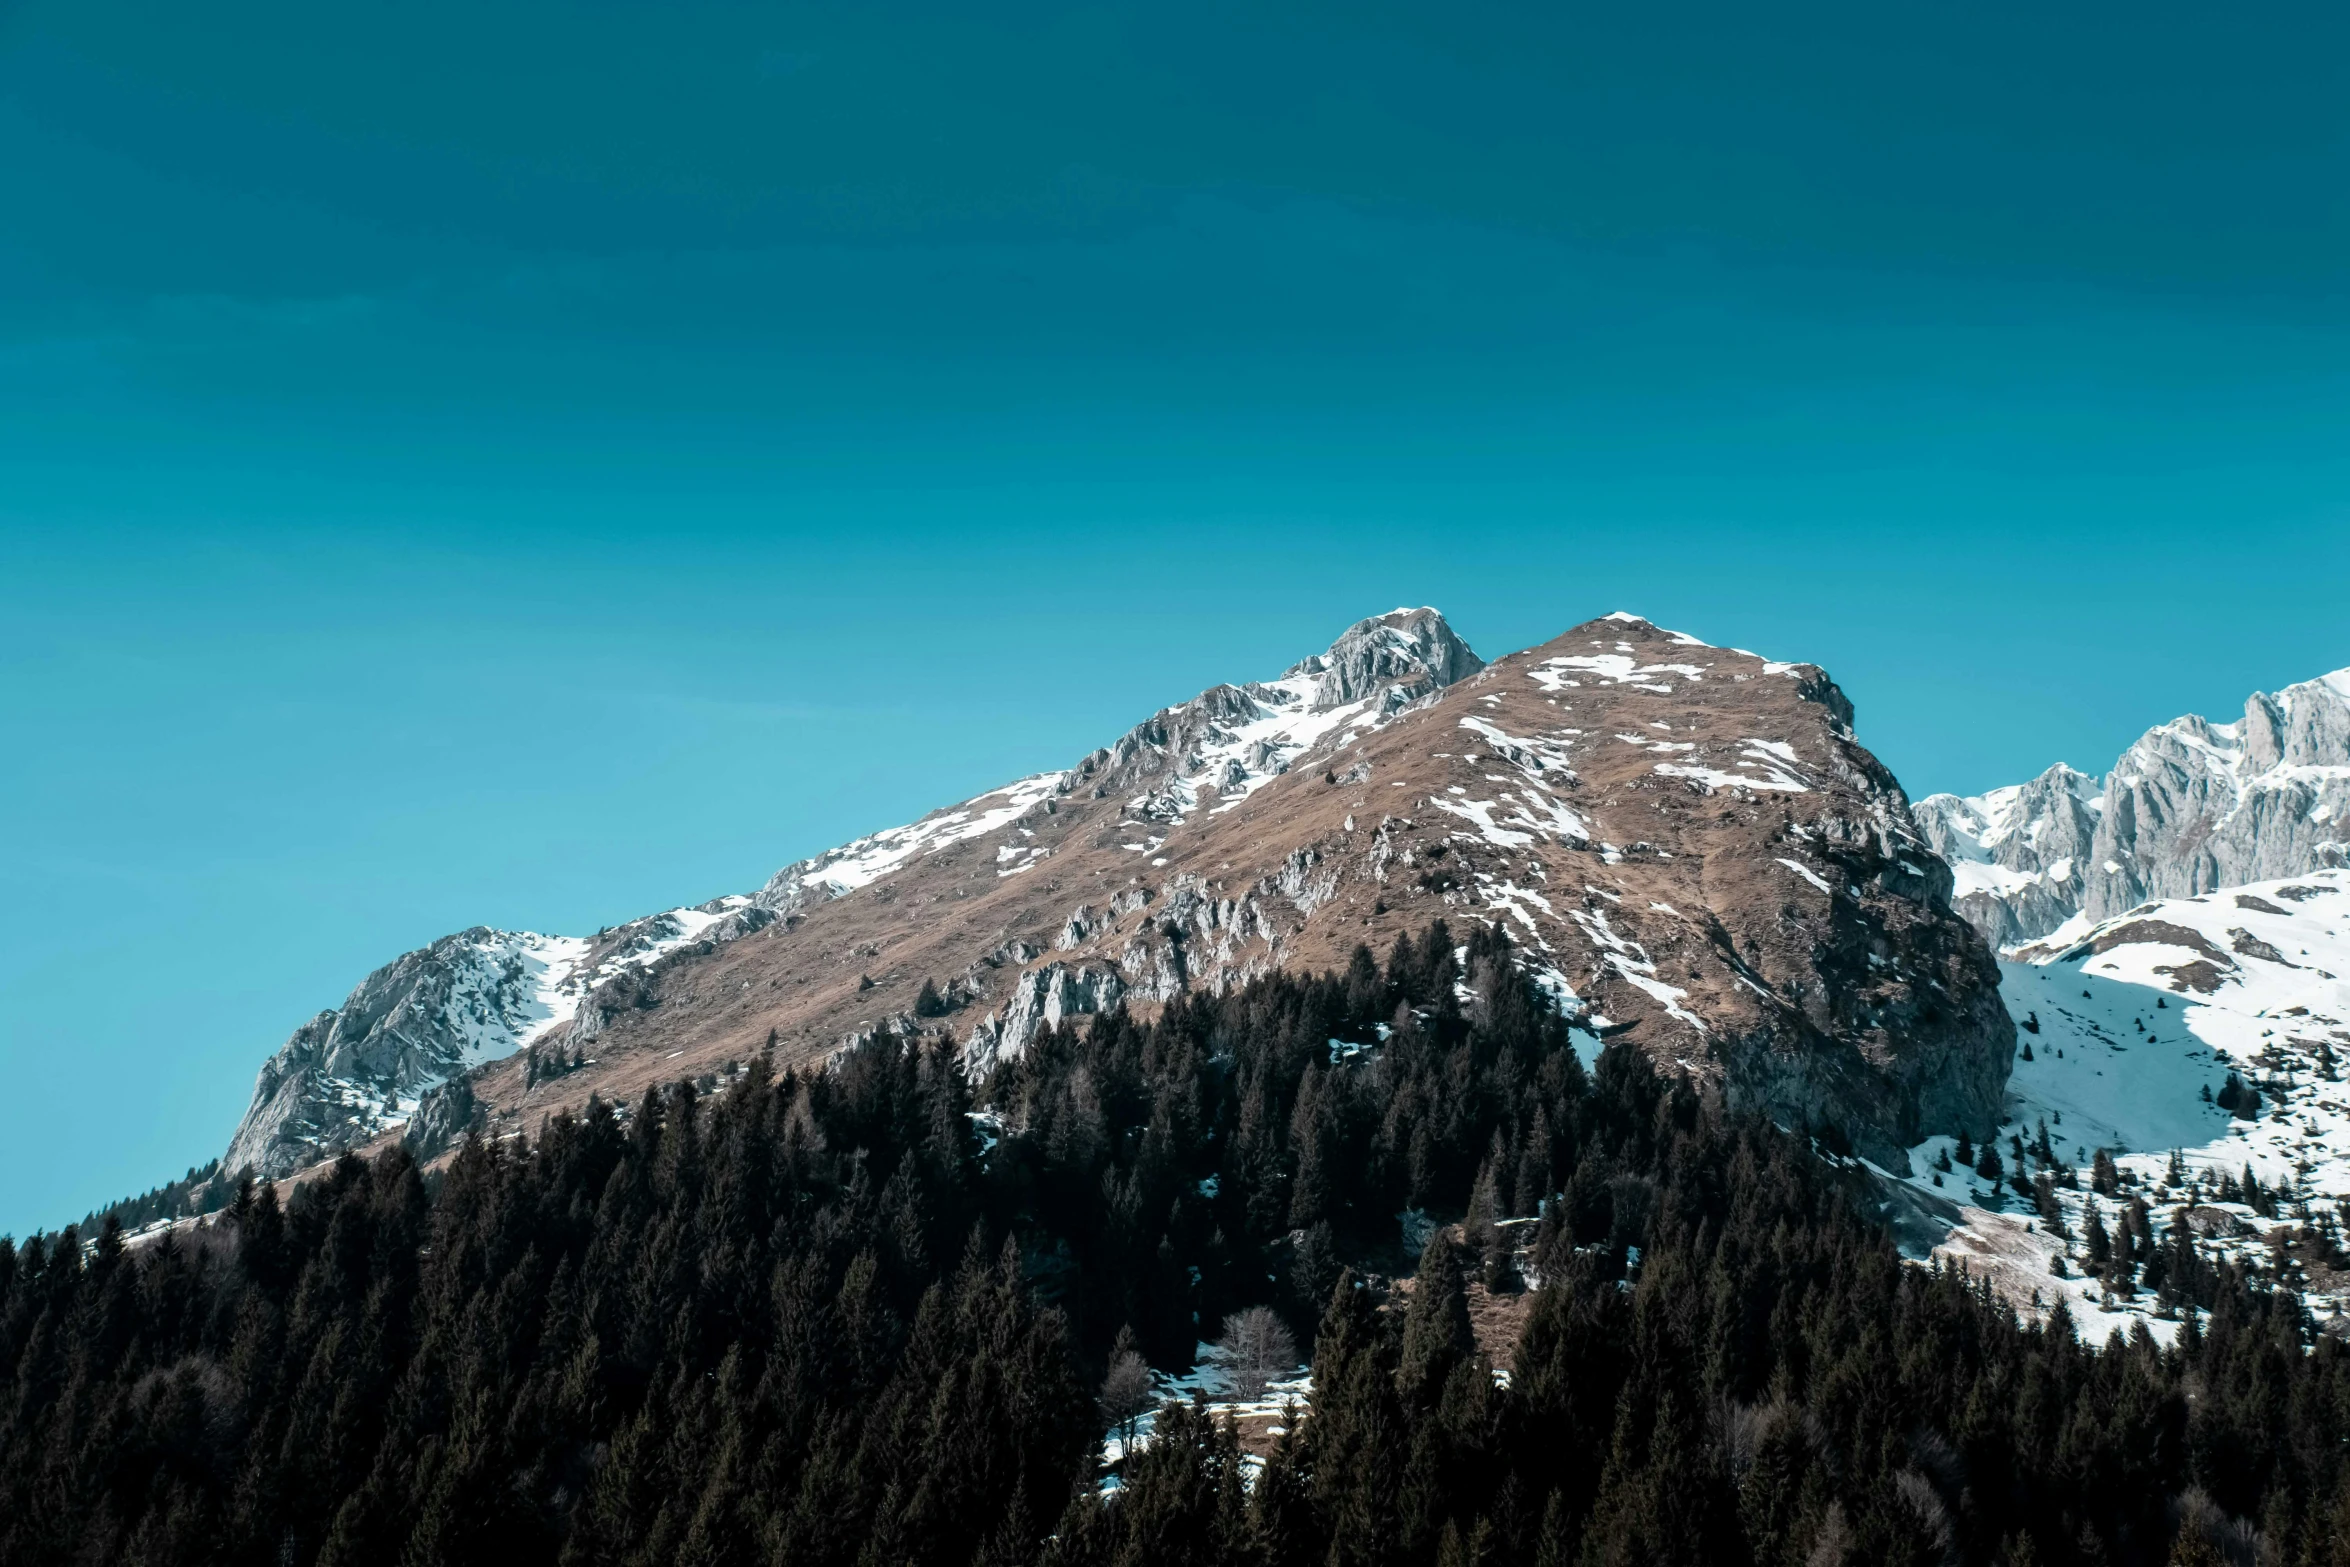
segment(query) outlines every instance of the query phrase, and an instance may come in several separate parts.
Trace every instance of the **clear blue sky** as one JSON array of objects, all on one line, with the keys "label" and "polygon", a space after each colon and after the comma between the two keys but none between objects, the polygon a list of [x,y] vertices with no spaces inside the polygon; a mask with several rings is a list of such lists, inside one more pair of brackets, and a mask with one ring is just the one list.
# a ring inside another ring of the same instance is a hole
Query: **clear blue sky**
[{"label": "clear blue sky", "polygon": [[1366,612],[1430,601],[1491,655],[1621,606],[1709,638],[1827,664],[1858,701],[1862,732],[1917,793],[2007,782],[2060,758],[2099,769],[2145,724],[2350,662],[2350,23],[2339,6],[1312,6],[279,4],[0,0],[0,1217],[0,1232],[57,1224],[218,1152],[268,1051],[379,961],[471,922],[572,931],[757,883],[780,862],[1085,750],[1207,682],[1271,673]]}]

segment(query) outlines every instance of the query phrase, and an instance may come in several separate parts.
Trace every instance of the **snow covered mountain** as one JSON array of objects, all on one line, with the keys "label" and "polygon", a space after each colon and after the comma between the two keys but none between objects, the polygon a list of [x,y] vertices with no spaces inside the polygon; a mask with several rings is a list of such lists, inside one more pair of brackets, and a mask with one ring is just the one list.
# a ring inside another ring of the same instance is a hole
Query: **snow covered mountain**
[{"label": "snow covered mountain", "polygon": [[2060,763],[2026,784],[2007,786],[1972,798],[1939,793],[1917,803],[1914,813],[1922,831],[1953,870],[1956,907],[1997,946],[2004,947],[2045,933],[2078,911],[2082,883],[2104,802],[2099,781]]},{"label": "snow covered mountain", "polygon": [[2123,753],[2101,783],[2060,764],[2028,783],[1973,797],[1934,795],[1918,803],[1915,817],[1933,846],[1954,867],[1959,911],[2003,949],[2045,935],[2078,913],[2099,921],[2152,898],[2177,898],[2345,863],[2350,856],[2350,668],[2248,700],[2241,720],[2219,725],[2192,714],[2151,729]]},{"label": "snow covered mountain", "polygon": [[[1958,1223],[1941,1248],[2021,1302],[2063,1300],[2094,1337],[2142,1321],[2164,1339],[2179,1327],[2163,1303],[2163,1239],[2184,1222],[2202,1245],[2302,1291],[2320,1319],[2350,1310],[2350,1279],[2328,1241],[2350,1181],[2350,871],[2331,869],[2146,904],[2097,922],[2084,915],[2002,961],[2003,990],[2022,1044],[2009,1086],[1997,1179],[1970,1172],[1952,1137],[1929,1138],[1912,1150],[1910,1183],[1922,1196],[1959,1202]],[[2091,1218],[2110,1249],[2129,1231],[2137,1266],[2122,1273],[2096,1255]],[[2044,1170],[2055,1174],[2044,1203],[2016,1186]],[[2101,1192],[2093,1170],[2102,1149],[2115,1173]]]},{"label": "snow covered mountain", "polygon": [[952,1038],[976,1072],[1066,1020],[1120,1006],[1144,1009],[1278,967],[1333,969],[1435,919],[1504,921],[1555,1004],[1595,1035],[1624,1038],[1737,1102],[1839,1129],[1887,1161],[1930,1131],[1992,1132],[2013,1044],[1987,948],[1949,908],[1951,885],[1891,775],[1854,739],[1850,704],[1821,670],[1718,647],[1617,614],[1487,666],[1432,609],[1374,616],[1274,680],[1210,688],[1077,761],[784,868],[754,894],[655,916],[590,940],[468,931],[398,960],[295,1036],[265,1070],[228,1162],[280,1174],[413,1121],[441,1140],[470,1124],[516,1132],[592,1093],[623,1102],[681,1076],[713,1084],[762,1048],[804,1063],[883,1026]]}]

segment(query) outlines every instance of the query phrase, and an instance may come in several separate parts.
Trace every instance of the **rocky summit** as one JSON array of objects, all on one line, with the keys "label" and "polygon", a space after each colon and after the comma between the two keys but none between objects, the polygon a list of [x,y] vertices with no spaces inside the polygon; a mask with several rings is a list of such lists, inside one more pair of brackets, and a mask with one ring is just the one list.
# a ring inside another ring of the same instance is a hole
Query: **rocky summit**
[{"label": "rocky summit", "polygon": [[1026,1048],[1039,1031],[1117,1007],[1141,1011],[1275,969],[1335,969],[1441,917],[1462,937],[1475,922],[1500,924],[1551,1001],[1592,1041],[1622,1039],[1728,1100],[1831,1135],[1896,1168],[1923,1137],[1993,1132],[2014,1042],[1987,944],[1952,908],[1953,878],[1893,777],[1856,739],[1850,702],[1820,668],[1723,649],[1618,613],[1488,665],[1431,609],[1366,619],[1276,679],[1211,688],[1074,762],[783,868],[755,893],[661,914],[588,940],[470,931],[398,960],[297,1034],[266,1068],[227,1162],[278,1175],[408,1126],[440,1142],[469,1126],[520,1130],[593,1094],[628,1101],[656,1082],[713,1075],[772,1047],[779,1061],[815,1061],[879,1029],[949,1037],[975,1074]]},{"label": "rocky summit", "polygon": [[2075,916],[2095,924],[2151,899],[2186,897],[2350,863],[2350,668],[2248,699],[2240,720],[2219,724],[2191,714],[2150,729],[2126,750],[2101,782],[2060,763],[2029,782],[1970,797],[1940,794],[1918,803],[1918,823],[1956,873],[1958,908],[1999,947],[2013,946],[2047,935]]}]

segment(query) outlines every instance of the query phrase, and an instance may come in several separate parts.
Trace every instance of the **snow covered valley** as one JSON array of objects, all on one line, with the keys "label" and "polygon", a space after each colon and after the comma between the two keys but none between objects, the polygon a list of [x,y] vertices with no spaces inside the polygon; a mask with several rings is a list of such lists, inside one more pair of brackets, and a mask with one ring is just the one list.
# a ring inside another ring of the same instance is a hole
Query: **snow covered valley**
[{"label": "snow covered valley", "polygon": [[1983,1274],[2019,1303],[2065,1304],[2093,1339],[2143,1323],[2161,1340],[2176,1335],[2181,1281],[2183,1224],[2205,1259],[2227,1262],[2304,1291],[2312,1313],[2336,1331],[2350,1331],[2350,1257],[2341,1250],[2350,1168],[2350,873],[2332,870],[2142,905],[2094,925],[2077,916],[2046,938],[2002,955],[2002,994],[2017,1024],[2017,1051],[1998,1142],[1973,1146],[1939,1135],[1912,1148],[1909,1184],[1925,1196],[1958,1204],[1958,1223],[1935,1253]]}]

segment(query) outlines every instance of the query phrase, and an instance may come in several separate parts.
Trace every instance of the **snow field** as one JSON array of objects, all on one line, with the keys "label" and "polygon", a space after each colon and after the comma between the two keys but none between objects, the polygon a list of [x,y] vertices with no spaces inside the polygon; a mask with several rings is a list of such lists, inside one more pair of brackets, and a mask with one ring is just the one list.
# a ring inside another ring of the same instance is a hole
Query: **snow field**
[{"label": "snow field", "polygon": [[[2089,1337],[2143,1323],[2162,1340],[2178,1330],[2150,1292],[2113,1300],[2083,1269],[2080,1239],[2093,1212],[2111,1232],[2134,1196],[2147,1202],[2159,1238],[2188,1203],[2205,1253],[2227,1257],[2301,1291],[2317,1318],[2330,1318],[2350,1304],[2350,1275],[2286,1262],[2281,1249],[2288,1235],[2322,1219],[2339,1225],[2350,1188],[2350,932],[2350,873],[2332,870],[2142,906],[2092,927],[2078,917],[2050,937],[2004,955],[2002,994],[2019,1028],[1998,1154],[2012,1176],[2014,1137],[2034,1145],[2043,1125],[2056,1160],[2072,1168],[2077,1185],[2057,1188],[2056,1203],[2071,1242],[2062,1241],[2014,1188],[1941,1163],[1953,1152],[1953,1138],[1932,1137],[1911,1150],[1910,1185],[1962,1206],[1962,1220],[1935,1254],[1986,1274],[2018,1305],[2066,1303]],[[2248,1170],[2279,1195],[2273,1216],[2215,1197],[2214,1188]],[[2261,1096],[2257,1117],[2247,1119],[2213,1103],[2231,1073]],[[2090,1168],[2099,1149],[2109,1154],[2124,1183],[2107,1197],[2090,1190]],[[2069,1253],[2066,1277],[2052,1272],[2054,1258]]]}]

